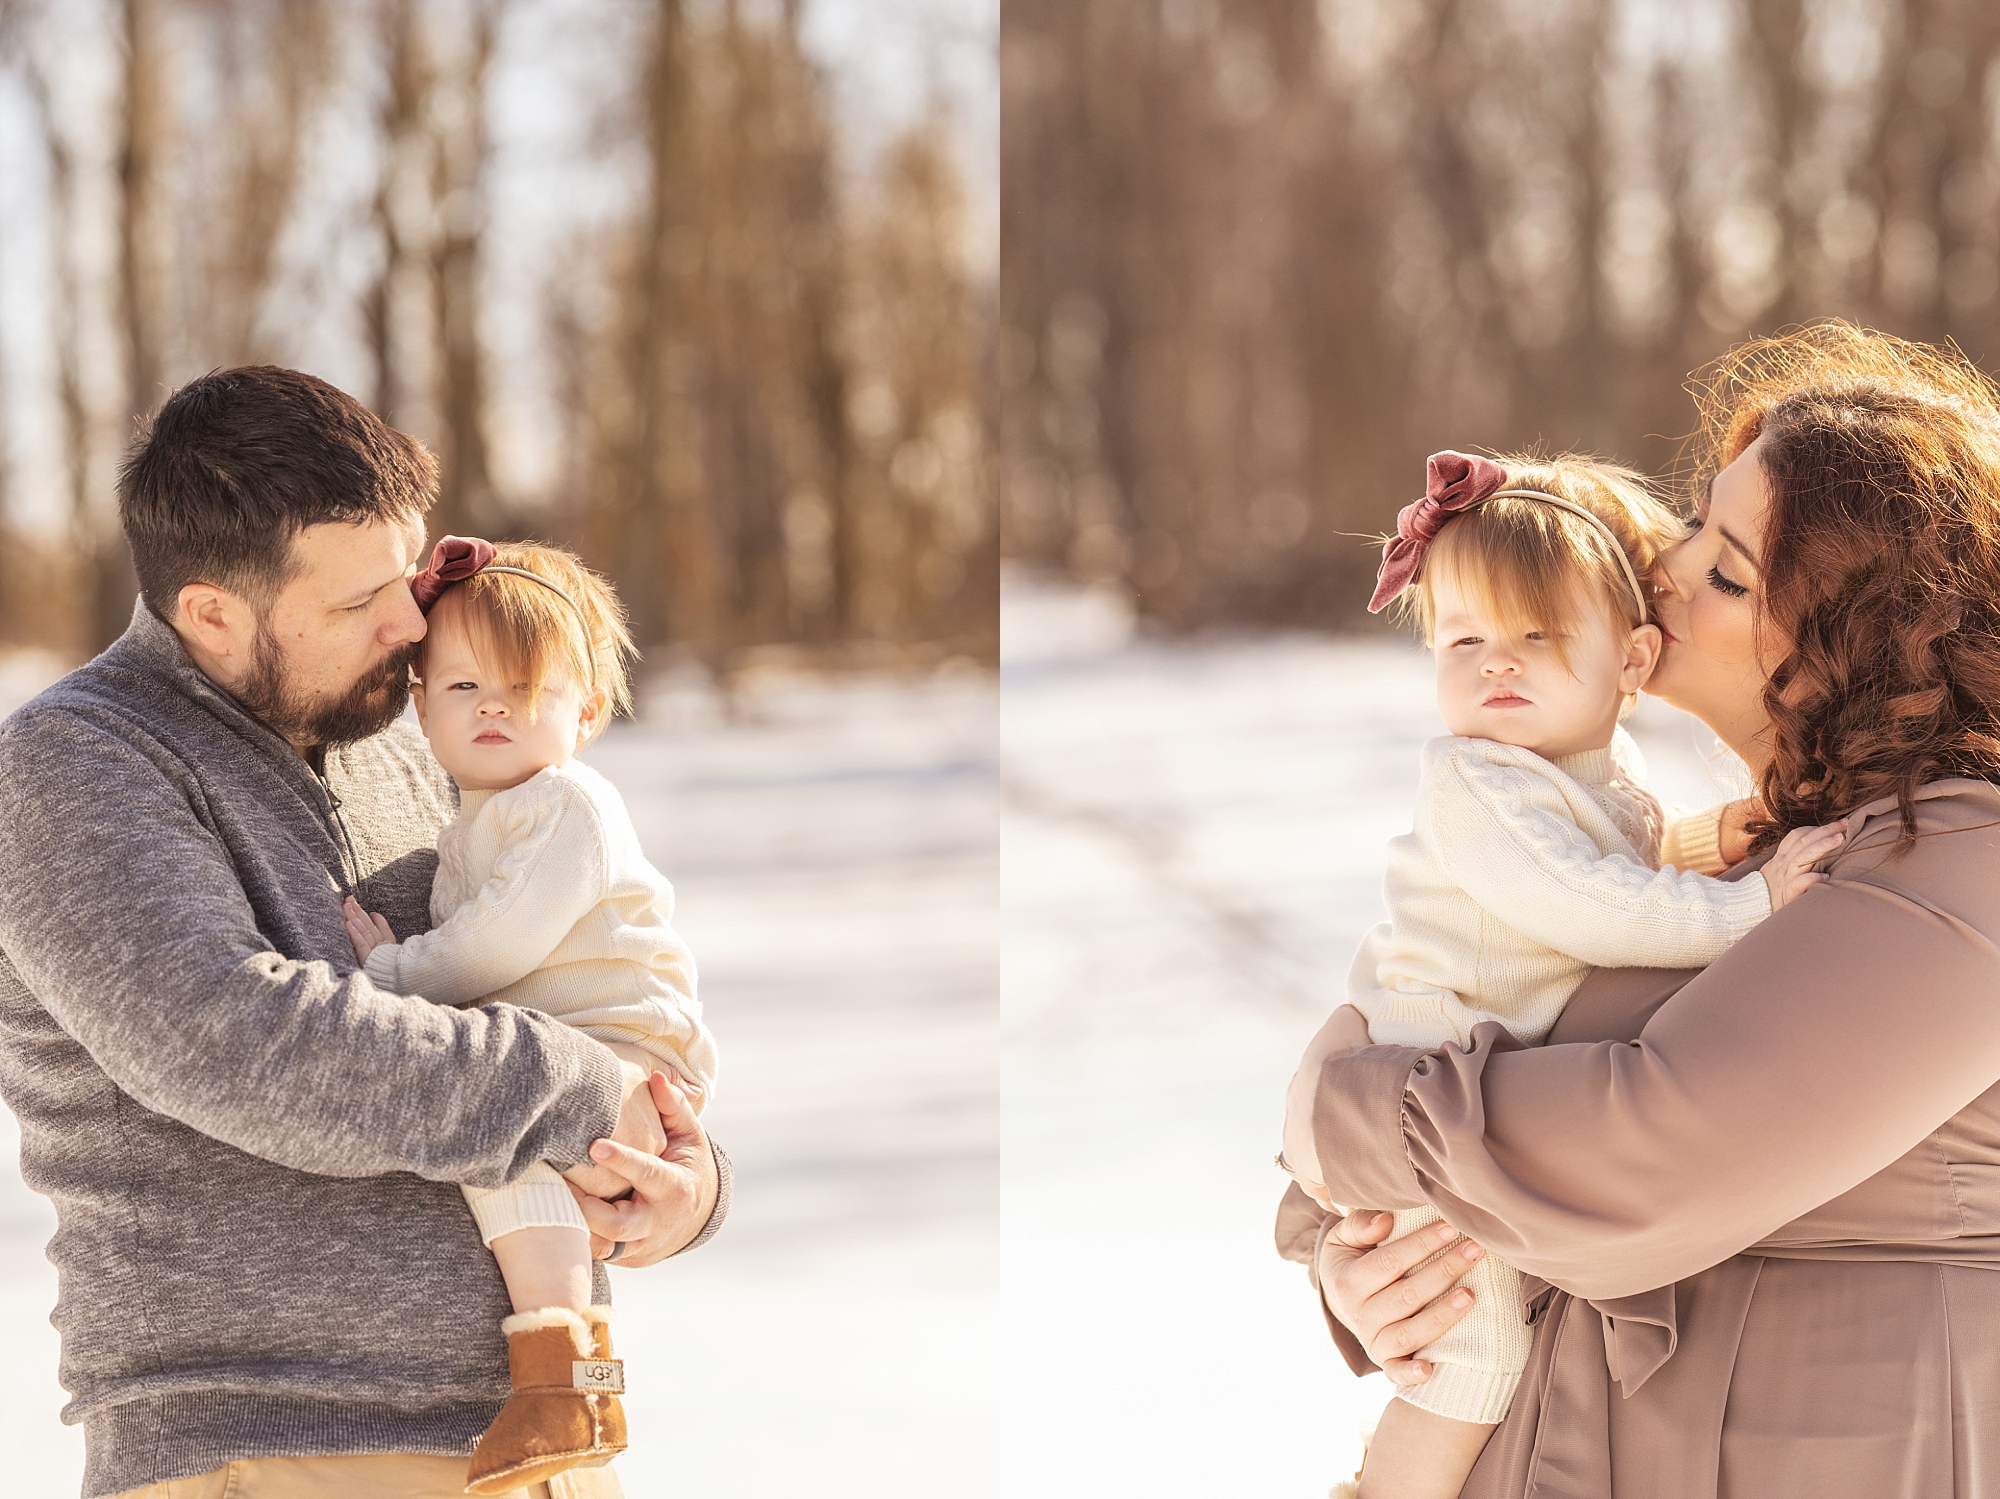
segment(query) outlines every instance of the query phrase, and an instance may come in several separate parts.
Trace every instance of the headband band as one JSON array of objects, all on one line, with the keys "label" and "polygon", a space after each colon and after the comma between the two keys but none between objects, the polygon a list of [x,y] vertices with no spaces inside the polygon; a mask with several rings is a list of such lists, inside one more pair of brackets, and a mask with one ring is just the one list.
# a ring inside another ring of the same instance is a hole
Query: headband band
[{"label": "headband band", "polygon": [[1540,490],[1507,488],[1507,471],[1491,459],[1446,450],[1428,458],[1426,495],[1399,512],[1396,535],[1387,541],[1376,588],[1368,607],[1371,613],[1379,612],[1416,580],[1428,550],[1445,523],[1454,516],[1496,497],[1526,498],[1572,512],[1594,525],[1611,546],[1644,620],[1650,612],[1646,595],[1623,545],[1603,519],[1577,503]]},{"label": "headband band", "polygon": [[1577,515],[1594,525],[1609,543],[1612,554],[1618,561],[1631,590],[1643,622],[1650,612],[1649,602],[1622,543],[1604,520],[1586,508],[1562,497],[1536,490],[1503,489],[1488,498],[1511,497],[1527,498],[1555,506]]},{"label": "headband band", "polygon": [[411,579],[410,588],[415,601],[426,617],[449,586],[466,580],[482,572],[501,573],[528,579],[551,591],[573,611],[583,629],[592,691],[596,689],[595,649],[589,622],[578,602],[559,585],[531,570],[493,562],[497,552],[493,544],[481,538],[446,536],[437,543],[428,566]]}]

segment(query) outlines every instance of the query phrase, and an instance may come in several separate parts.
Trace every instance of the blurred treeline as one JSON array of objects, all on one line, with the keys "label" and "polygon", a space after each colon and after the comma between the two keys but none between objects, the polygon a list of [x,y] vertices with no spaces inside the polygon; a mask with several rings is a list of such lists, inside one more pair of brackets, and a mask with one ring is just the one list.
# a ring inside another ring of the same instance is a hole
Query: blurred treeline
[{"label": "blurred treeline", "polygon": [[1352,627],[1361,622],[1377,553],[1355,537],[1392,528],[1395,510],[1421,492],[1423,456],[1437,448],[1582,448],[1670,475],[1694,421],[1687,374],[1745,335],[1838,315],[1921,340],[1953,340],[1989,370],[2000,353],[2000,7],[1978,0],[1091,0],[1007,0],[1002,36],[1001,454],[1008,554],[1132,588],[1145,612],[1176,628],[1233,618]]},{"label": "blurred treeline", "polygon": [[[0,278],[30,276],[51,328],[48,358],[0,364],[0,407],[25,398],[54,415],[59,438],[0,451],[0,626],[8,639],[78,653],[122,630],[133,595],[111,496],[117,463],[138,419],[185,379],[215,367],[264,361],[298,365],[329,377],[440,454],[445,482],[430,530],[564,541],[617,582],[643,646],[673,645],[722,668],[773,642],[824,646],[829,654],[920,648],[990,654],[995,636],[998,531],[989,366],[994,295],[973,249],[953,122],[942,108],[894,141],[865,172],[845,171],[829,81],[800,47],[801,0],[758,6],[688,0],[539,8],[550,50],[584,23],[614,28],[586,85],[573,204],[557,168],[549,205],[517,223],[571,214],[543,267],[496,278],[493,187],[517,138],[493,93],[497,57],[532,5],[479,0],[0,0],[0,103],[20,106],[0,180],[38,217],[39,253],[20,250]],[[540,376],[540,450],[514,430],[526,347]]]}]

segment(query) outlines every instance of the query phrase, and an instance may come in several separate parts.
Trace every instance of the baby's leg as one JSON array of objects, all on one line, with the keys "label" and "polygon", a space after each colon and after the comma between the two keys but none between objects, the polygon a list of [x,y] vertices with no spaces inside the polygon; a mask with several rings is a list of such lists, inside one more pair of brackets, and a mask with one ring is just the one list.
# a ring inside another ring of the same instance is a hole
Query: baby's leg
[{"label": "baby's leg", "polygon": [[490,1246],[501,1271],[515,1313],[524,1313],[558,1307],[581,1313],[592,1304],[592,1263],[589,1230],[570,1227],[537,1226],[518,1229],[495,1238]]},{"label": "baby's leg", "polygon": [[468,1493],[511,1493],[543,1482],[574,1466],[605,1462],[626,1446],[624,1415],[617,1397],[623,1390],[622,1365],[612,1355],[608,1329],[610,1307],[591,1306],[592,1276],[588,1228],[562,1177],[540,1163],[506,1189],[464,1188],[483,1238],[495,1254],[515,1311],[500,1326],[508,1341],[512,1396],[477,1444],[468,1468]]},{"label": "baby's leg", "polygon": [[1359,1499],[1456,1499],[1495,1425],[1459,1421],[1424,1410],[1398,1398],[1388,1401],[1369,1446],[1360,1478]]}]

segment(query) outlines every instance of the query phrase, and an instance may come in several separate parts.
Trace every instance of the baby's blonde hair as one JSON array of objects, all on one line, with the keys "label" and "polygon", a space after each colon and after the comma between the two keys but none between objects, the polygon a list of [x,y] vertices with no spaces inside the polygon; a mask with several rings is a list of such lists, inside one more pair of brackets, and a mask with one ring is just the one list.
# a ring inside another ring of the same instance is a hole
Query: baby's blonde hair
[{"label": "baby's blonde hair", "polygon": [[[1449,519],[1435,536],[1417,582],[1399,597],[1395,608],[1431,642],[1436,624],[1431,582],[1443,571],[1503,628],[1518,637],[1537,629],[1566,632],[1595,603],[1632,629],[1648,619],[1605,535],[1588,521],[1556,505],[1510,496],[1495,497]],[[1601,520],[1620,541],[1633,572],[1645,586],[1660,555],[1681,536],[1682,522],[1639,473],[1580,454],[1496,456],[1508,476],[1505,489],[1540,490],[1579,505]],[[1554,643],[1566,666],[1569,657],[1560,635]]]},{"label": "baby's blonde hair", "polygon": [[[530,720],[537,712],[542,692],[552,678],[574,683],[586,698],[594,686],[606,691],[611,712],[600,716],[591,730],[594,735],[614,713],[628,712],[632,704],[629,663],[635,652],[622,609],[610,585],[563,548],[537,543],[499,543],[493,563],[530,572],[553,583],[576,607],[543,584],[505,573],[483,571],[445,589],[430,613],[432,623],[449,618],[462,624],[481,668],[503,671],[509,681],[527,683]],[[420,679],[426,669],[421,647],[416,667]]]}]

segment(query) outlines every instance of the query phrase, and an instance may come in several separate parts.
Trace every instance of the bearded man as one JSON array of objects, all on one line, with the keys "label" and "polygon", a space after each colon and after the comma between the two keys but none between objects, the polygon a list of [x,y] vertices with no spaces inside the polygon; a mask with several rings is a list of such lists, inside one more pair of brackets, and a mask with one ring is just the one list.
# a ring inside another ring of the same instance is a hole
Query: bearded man
[{"label": "bearded man", "polygon": [[[410,1499],[462,1491],[466,1454],[507,1395],[504,1288],[457,1185],[497,1185],[542,1159],[578,1184],[601,1252],[643,1266],[705,1240],[727,1211],[727,1168],[677,1094],[571,1026],[501,1003],[457,1010],[376,990],[356,966],[340,908],[344,895],[385,916],[399,939],[426,929],[437,832],[454,816],[456,790],[400,715],[423,618],[409,591],[437,481],[432,456],[328,384],[295,371],[252,367],[208,374],[166,401],[120,474],[119,504],[142,595],[123,638],[0,724],[0,1094],[21,1120],[23,1178],[56,1204],[65,1420],[86,1428],[85,1498]],[[616,1496],[617,1480],[603,1468],[566,1474],[517,1496]]]}]

